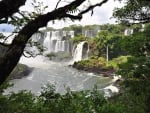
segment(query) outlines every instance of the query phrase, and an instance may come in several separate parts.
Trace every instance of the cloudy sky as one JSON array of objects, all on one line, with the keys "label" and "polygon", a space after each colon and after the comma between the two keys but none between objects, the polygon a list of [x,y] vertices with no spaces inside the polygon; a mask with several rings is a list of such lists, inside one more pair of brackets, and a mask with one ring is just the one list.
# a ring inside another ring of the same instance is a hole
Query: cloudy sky
[{"label": "cloudy sky", "polygon": [[[114,2],[114,0],[110,0],[105,4],[104,4],[100,7],[98,7],[94,9],[94,13],[92,17],[90,13],[88,13],[84,15],[82,20],[81,21],[77,21],[73,22],[69,20],[65,21],[66,22],[62,21],[56,21],[55,24],[52,24],[50,21],[48,25],[50,27],[61,28],[65,26],[68,26],[73,24],[84,25],[101,24],[111,23],[111,24],[115,23],[115,19],[110,19],[112,15],[113,9],[116,7],[120,7],[124,5],[118,2]],[[47,11],[51,11],[56,8],[55,7],[57,3],[58,0],[42,0],[44,2],[44,5],[48,5],[48,7]],[[20,8],[22,10],[26,10],[30,11],[32,10],[32,6],[31,4],[32,0],[27,0],[26,5]],[[7,28],[10,32],[12,30],[11,26],[8,26],[8,27],[5,25],[0,25],[0,31],[5,30],[7,31]],[[91,4],[94,4],[101,0],[90,0],[91,2]],[[64,5],[68,3],[66,2],[61,2],[59,5],[59,7]],[[85,5],[88,3],[83,4]],[[42,1],[40,0],[38,0],[38,1]],[[70,0],[68,0],[68,1],[72,1]],[[82,8],[85,6],[81,7]],[[65,1],[67,1],[65,0],[63,0]]]}]

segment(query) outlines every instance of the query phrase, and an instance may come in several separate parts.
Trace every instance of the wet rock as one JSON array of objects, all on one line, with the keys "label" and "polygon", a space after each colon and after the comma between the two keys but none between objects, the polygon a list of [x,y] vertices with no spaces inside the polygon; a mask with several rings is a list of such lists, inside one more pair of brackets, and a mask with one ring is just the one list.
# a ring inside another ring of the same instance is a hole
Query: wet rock
[{"label": "wet rock", "polygon": [[20,79],[26,76],[27,76],[32,72],[33,68],[31,68],[23,64],[18,64],[12,72],[9,77],[9,79],[12,79],[10,80],[15,79]]}]

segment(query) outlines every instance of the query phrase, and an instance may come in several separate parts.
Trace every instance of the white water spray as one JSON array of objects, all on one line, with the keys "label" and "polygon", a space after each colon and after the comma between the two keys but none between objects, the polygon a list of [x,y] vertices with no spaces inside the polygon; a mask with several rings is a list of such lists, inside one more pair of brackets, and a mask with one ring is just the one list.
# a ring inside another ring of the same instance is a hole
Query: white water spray
[{"label": "white water spray", "polygon": [[[86,43],[88,42],[84,41],[79,43],[74,51],[73,57],[73,61],[76,62],[82,60],[83,58],[83,47],[85,43]],[[89,50],[89,46],[88,49],[86,53],[87,55],[85,55],[84,56],[86,56],[86,59],[88,55]]]}]

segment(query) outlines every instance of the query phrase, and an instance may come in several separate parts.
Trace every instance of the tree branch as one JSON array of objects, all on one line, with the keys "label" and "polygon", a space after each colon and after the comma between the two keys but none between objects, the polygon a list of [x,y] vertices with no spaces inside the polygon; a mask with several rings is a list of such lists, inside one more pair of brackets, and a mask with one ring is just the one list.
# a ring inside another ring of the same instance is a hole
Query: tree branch
[{"label": "tree branch", "polygon": [[[68,17],[72,19],[80,19],[83,17],[81,16],[74,16],[66,13],[68,12],[74,8],[75,8],[79,6],[85,1],[87,0],[76,0],[71,3],[63,7],[61,7],[57,9],[53,10],[53,11],[43,15],[38,16],[37,18],[31,21],[19,32],[18,36],[16,36],[12,43],[13,46],[14,42],[16,44],[17,42],[20,46],[21,44],[25,45],[26,44],[28,40],[32,35],[34,33],[40,28],[46,26],[49,21],[63,18]],[[24,39],[19,39],[22,38]]]},{"label": "tree branch", "polygon": [[62,0],[59,0],[56,5],[55,9],[57,9],[58,6],[61,1]]},{"label": "tree branch", "polygon": [[74,16],[76,15],[66,14],[65,16],[71,19],[78,19],[78,20],[82,19],[82,15],[78,15]]},{"label": "tree branch", "polygon": [[79,15],[85,14],[85,13],[89,12],[89,11],[94,9],[95,7],[100,6],[107,2],[109,0],[103,0],[103,1],[94,5],[89,6],[87,9],[80,12]]}]

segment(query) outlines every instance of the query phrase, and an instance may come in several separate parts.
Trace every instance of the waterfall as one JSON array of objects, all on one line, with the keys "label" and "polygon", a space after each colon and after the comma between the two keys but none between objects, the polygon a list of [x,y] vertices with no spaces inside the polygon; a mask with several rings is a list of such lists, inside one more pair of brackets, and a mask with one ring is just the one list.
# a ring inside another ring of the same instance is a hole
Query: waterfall
[{"label": "waterfall", "polygon": [[129,35],[133,34],[133,29],[125,29],[124,34],[125,36],[129,36]]},{"label": "waterfall", "polygon": [[96,27],[98,28],[92,29],[83,29],[82,31],[82,35],[86,37],[90,37],[91,38],[97,36],[98,32],[100,32],[100,28]]},{"label": "waterfall", "polygon": [[46,53],[55,52],[69,52],[67,53],[71,52],[72,48],[72,44],[70,40],[69,42],[69,39],[74,37],[74,31],[63,31],[57,30],[59,31],[54,31],[46,32],[46,36],[44,40],[43,46],[47,48]]},{"label": "waterfall", "polygon": [[46,35],[45,40],[44,38],[43,46],[47,48],[47,52],[50,52],[51,50],[51,46],[50,48],[51,43],[50,36],[50,32],[47,32]]},{"label": "waterfall", "polygon": [[82,42],[80,42],[75,49],[73,53],[73,60],[74,62],[79,61],[83,59],[88,58],[89,49],[89,45],[87,45],[87,47],[85,51],[84,50],[84,45],[88,43],[85,41]]}]

